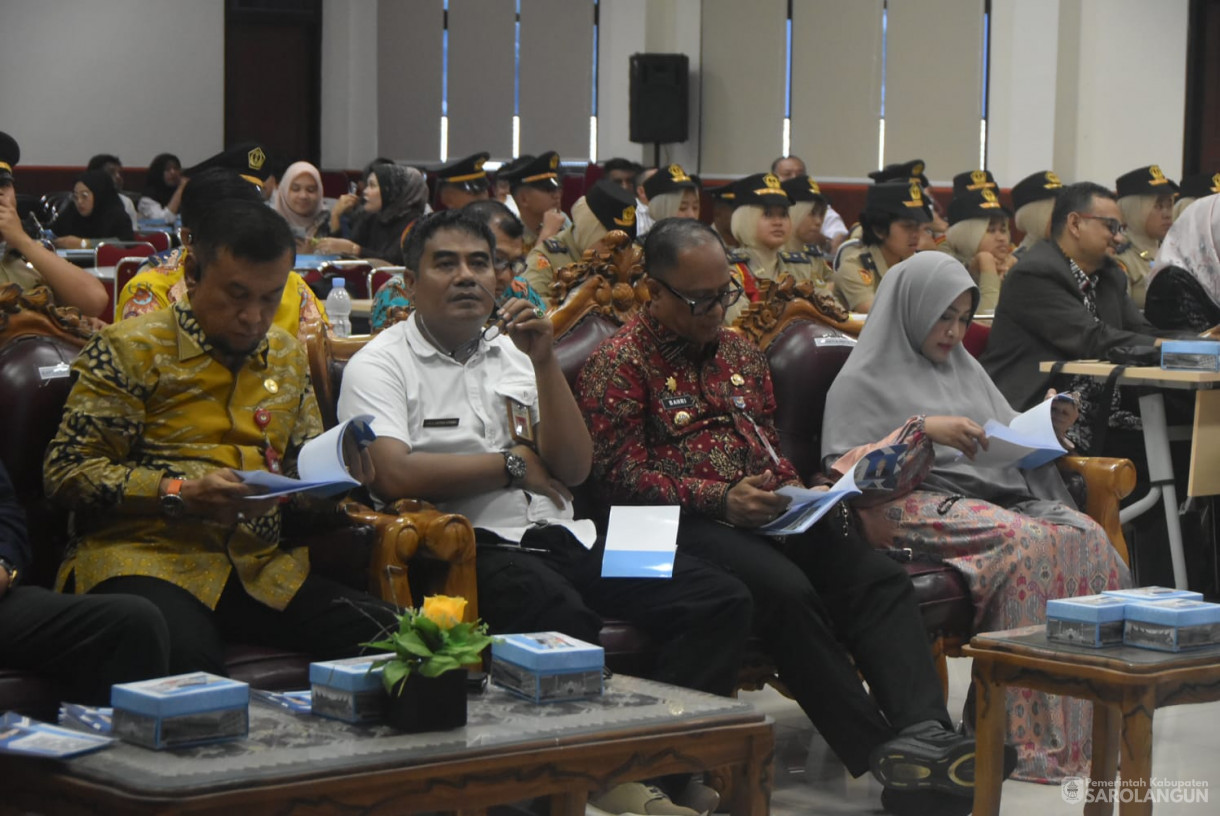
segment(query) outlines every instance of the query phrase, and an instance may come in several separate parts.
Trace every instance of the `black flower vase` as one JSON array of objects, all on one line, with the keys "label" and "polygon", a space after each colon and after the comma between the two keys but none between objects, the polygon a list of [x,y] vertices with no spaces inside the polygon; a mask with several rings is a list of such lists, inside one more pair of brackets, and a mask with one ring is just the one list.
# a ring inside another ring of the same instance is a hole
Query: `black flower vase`
[{"label": "black flower vase", "polygon": [[436,677],[429,677],[413,672],[389,694],[387,721],[393,727],[403,732],[412,733],[447,730],[465,726],[467,719],[466,673],[462,670],[450,670]]}]

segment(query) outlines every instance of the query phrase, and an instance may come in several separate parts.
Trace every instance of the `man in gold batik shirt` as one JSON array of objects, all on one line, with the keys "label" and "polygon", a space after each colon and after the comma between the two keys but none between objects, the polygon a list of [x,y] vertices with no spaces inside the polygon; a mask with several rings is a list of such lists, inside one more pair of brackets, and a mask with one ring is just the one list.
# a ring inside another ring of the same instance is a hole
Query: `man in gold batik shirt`
[{"label": "man in gold batik shirt", "polygon": [[[116,318],[123,320],[170,306],[185,296],[187,287],[182,275],[190,249],[186,245],[154,259],[122,287],[117,297]],[[183,241],[189,241],[195,224],[203,212],[233,200],[262,201],[258,188],[247,179],[226,168],[211,168],[192,178],[182,194],[181,212]],[[291,271],[273,323],[302,340],[320,323],[326,326],[327,318],[321,303],[299,274]]]},{"label": "man in gold batik shirt", "polygon": [[[311,574],[306,549],[281,547],[278,500],[250,498],[258,491],[240,481],[233,470],[295,471],[299,446],[323,430],[302,346],[271,322],[291,266],[294,240],[283,218],[260,203],[237,201],[209,211],[199,220],[185,274],[190,296],[167,308],[105,328],[83,349],[74,367],[76,380],[44,464],[47,495],[76,512],[78,542],[61,567],[60,582],[78,593],[125,593],[145,596],[163,611],[171,636],[170,672],[224,671],[224,641],[234,639],[306,651],[319,658],[352,655],[379,634],[383,606],[371,597]],[[353,477],[372,478],[364,453],[353,460]]]}]

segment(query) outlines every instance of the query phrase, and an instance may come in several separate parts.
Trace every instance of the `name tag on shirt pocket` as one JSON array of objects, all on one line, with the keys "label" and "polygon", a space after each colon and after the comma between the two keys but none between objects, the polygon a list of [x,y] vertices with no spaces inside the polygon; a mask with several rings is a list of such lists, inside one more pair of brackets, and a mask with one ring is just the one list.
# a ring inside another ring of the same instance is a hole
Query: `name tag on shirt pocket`
[{"label": "name tag on shirt pocket", "polygon": [[694,401],[693,397],[689,395],[678,395],[674,396],[664,396],[660,398],[663,407],[668,410],[674,410],[693,407]]},{"label": "name tag on shirt pocket", "polygon": [[459,426],[459,418],[454,418],[446,418],[424,419],[422,424],[424,428],[454,428]]}]

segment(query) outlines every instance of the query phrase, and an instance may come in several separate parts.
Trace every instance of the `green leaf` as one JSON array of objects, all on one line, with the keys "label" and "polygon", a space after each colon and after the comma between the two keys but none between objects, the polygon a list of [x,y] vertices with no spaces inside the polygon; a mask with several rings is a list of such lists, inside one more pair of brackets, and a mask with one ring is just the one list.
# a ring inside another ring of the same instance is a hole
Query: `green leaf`
[{"label": "green leaf", "polygon": [[[383,671],[383,684],[387,691],[391,693],[395,693],[395,687],[409,676],[411,669],[409,665],[398,661],[391,661],[385,664]],[[396,693],[401,694],[401,688],[399,688]]]},{"label": "green leaf", "polygon": [[422,664],[419,670],[421,675],[428,677],[436,677],[445,672],[459,668],[462,664],[450,657],[442,656],[436,656]]},{"label": "green leaf", "polygon": [[427,658],[433,656],[433,651],[423,640],[417,632],[406,632],[395,636],[395,651],[401,655],[404,651],[412,655]]}]

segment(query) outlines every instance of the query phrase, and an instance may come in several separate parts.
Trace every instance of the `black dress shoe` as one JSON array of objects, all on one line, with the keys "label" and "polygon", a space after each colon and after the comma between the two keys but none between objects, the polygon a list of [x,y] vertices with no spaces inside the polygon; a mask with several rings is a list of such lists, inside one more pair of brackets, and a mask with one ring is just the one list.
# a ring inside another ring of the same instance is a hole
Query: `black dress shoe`
[{"label": "black dress shoe", "polygon": [[871,772],[885,788],[901,791],[936,791],[961,797],[972,797],[974,782],[975,744],[973,739],[941,727],[930,727],[917,732],[900,735],[875,748],[870,758]]}]

